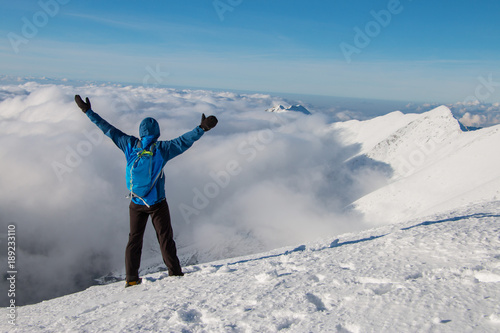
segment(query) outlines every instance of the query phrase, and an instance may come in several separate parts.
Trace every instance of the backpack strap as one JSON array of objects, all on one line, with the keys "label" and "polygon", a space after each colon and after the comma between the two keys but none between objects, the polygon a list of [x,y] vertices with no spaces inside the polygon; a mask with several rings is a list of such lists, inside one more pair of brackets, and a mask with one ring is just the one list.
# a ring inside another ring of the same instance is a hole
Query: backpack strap
[{"label": "backpack strap", "polygon": [[[149,151],[144,149],[137,153],[137,155],[136,159],[137,159],[145,155],[149,155],[151,156],[153,155],[153,151],[156,147],[156,142],[154,142],[150,147]],[[137,195],[131,191],[127,197],[128,198],[135,198],[133,197],[140,199],[149,209],[150,207],[143,198]],[[157,181],[163,173],[163,169],[162,169],[155,178],[148,192],[149,195],[149,193],[154,187]],[[136,146],[138,148],[142,148],[142,143],[139,139],[138,142]]]},{"label": "backpack strap", "polygon": [[[135,198],[133,197],[140,199],[149,209],[150,207],[143,198],[137,195],[131,191],[127,197],[128,198]],[[157,181],[164,172],[163,173],[163,168],[158,174],[152,184],[148,192],[148,195],[154,187]]]}]

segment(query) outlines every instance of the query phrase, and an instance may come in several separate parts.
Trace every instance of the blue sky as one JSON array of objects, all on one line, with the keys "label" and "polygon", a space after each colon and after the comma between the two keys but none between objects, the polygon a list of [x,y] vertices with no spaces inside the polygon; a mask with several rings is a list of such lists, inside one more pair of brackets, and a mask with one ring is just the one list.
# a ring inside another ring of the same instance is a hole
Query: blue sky
[{"label": "blue sky", "polygon": [[181,86],[273,92],[279,92],[426,102],[457,102],[474,95],[484,102],[497,102],[500,98],[500,2],[492,0],[478,1],[383,0],[299,1],[285,0],[206,0],[176,1],[162,0],[80,1],[72,0],[4,1],[0,15],[0,74],[18,76],[41,76],[79,80],[123,82],[152,85]]}]

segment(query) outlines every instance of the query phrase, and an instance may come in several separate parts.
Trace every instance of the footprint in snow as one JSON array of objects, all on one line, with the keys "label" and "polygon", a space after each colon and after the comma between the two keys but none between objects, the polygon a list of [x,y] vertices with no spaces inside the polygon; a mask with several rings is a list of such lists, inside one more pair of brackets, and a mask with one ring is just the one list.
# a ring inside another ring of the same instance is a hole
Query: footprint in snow
[{"label": "footprint in snow", "polygon": [[277,321],[276,329],[279,331],[282,330],[288,330],[297,320],[293,318],[283,318],[278,320]]},{"label": "footprint in snow", "polygon": [[308,279],[314,282],[319,282],[320,280],[320,278],[318,276],[314,275],[310,275]]},{"label": "footprint in snow", "polygon": [[165,279],[169,277],[169,275],[167,272],[163,272],[152,276],[148,276],[143,278],[142,281],[143,284],[152,283]]},{"label": "footprint in snow", "polygon": [[194,265],[192,266],[188,266],[183,269],[184,274],[190,274],[198,272],[202,270],[202,268],[198,266]]},{"label": "footprint in snow", "polygon": [[181,309],[183,310],[178,310],[177,313],[178,317],[183,321],[187,323],[193,323],[198,322],[201,320],[202,314],[196,310],[192,309],[188,310]]},{"label": "footprint in snow", "polygon": [[327,310],[322,300],[317,296],[311,293],[307,293],[306,295],[306,299],[315,306],[317,311],[323,311]]},{"label": "footprint in snow", "polygon": [[375,295],[383,295],[393,290],[393,283],[391,280],[378,278],[366,277],[358,277],[357,279],[359,283],[366,284],[368,289],[372,291]]}]

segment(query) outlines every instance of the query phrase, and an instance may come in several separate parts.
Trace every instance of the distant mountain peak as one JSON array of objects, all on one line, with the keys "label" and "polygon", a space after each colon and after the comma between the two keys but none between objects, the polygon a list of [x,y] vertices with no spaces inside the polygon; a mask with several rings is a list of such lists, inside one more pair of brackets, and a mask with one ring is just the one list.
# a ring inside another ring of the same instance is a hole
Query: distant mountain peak
[{"label": "distant mountain peak", "polygon": [[291,111],[296,112],[300,112],[304,114],[309,115],[311,114],[311,112],[307,110],[304,106],[300,105],[295,105],[287,107],[284,107],[283,105],[279,105],[272,108],[265,110],[268,112],[277,112],[275,113],[287,112]]}]

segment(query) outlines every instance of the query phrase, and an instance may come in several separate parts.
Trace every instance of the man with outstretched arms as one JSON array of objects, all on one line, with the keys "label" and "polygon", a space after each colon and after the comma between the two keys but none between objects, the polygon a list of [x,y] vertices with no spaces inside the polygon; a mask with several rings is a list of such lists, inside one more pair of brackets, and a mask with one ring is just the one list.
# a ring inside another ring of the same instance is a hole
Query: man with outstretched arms
[{"label": "man with outstretched arms", "polygon": [[130,233],[125,255],[126,271],[126,287],[141,283],[139,272],[143,241],[143,237],[149,215],[156,231],[163,259],[170,276],[183,276],[179,260],[177,256],[169,210],[165,195],[165,180],[163,169],[168,161],[184,152],[207,131],[215,127],[218,121],[215,116],[206,117],[202,115],[201,124],[192,130],[173,140],[159,141],[160,131],[158,122],[153,118],[145,118],[141,123],[139,129],[139,138],[124,133],[110,124],[91,109],[91,104],[89,98],[84,102],[80,96],[76,94],[75,102],[91,121],[99,127],[124,153],[127,161],[126,174],[127,186],[130,190],[131,200],[129,207],[130,219]]}]

